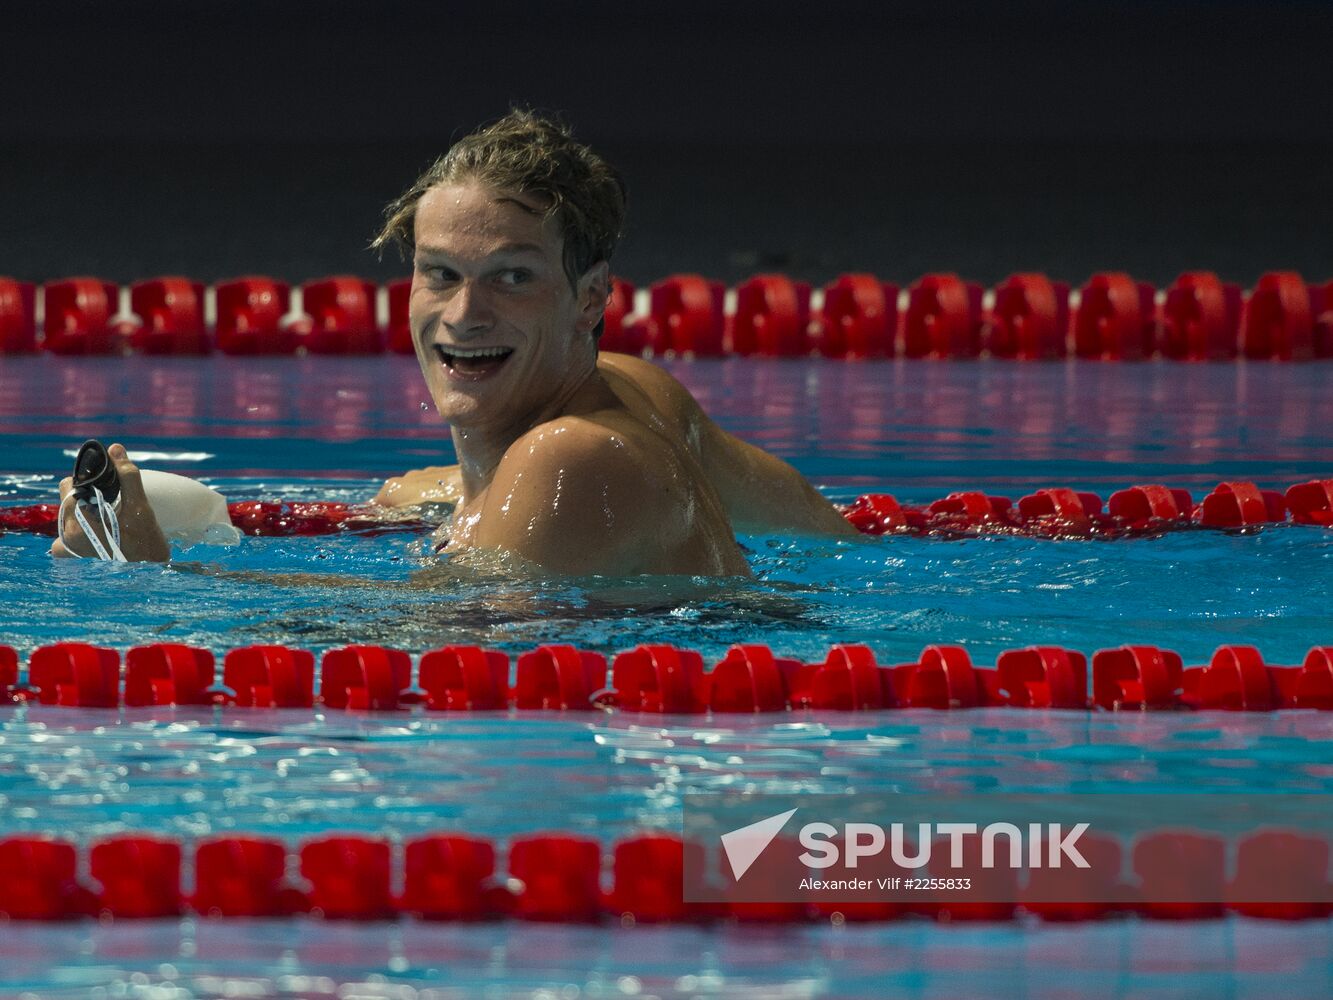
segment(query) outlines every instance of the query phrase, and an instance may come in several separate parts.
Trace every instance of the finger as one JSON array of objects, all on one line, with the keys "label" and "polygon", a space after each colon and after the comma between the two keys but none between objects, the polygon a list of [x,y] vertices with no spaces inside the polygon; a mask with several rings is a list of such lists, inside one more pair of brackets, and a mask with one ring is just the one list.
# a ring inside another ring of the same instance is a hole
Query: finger
[{"label": "finger", "polygon": [[403,490],[403,482],[401,478],[395,477],[386,481],[371,502],[375,504],[392,506],[396,504],[395,495]]},{"label": "finger", "polygon": [[147,507],[148,503],[139,469],[130,459],[126,450],[122,444],[114,443],[108,449],[108,456],[115,467],[120,484],[123,498],[122,504],[135,508]]}]

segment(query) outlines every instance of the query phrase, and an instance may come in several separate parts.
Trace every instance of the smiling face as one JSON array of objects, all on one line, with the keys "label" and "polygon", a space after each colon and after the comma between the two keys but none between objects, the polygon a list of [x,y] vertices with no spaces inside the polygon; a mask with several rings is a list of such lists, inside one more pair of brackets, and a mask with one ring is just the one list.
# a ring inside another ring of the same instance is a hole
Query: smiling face
[{"label": "smiling face", "polygon": [[604,309],[607,265],[595,264],[573,289],[562,265],[562,241],[557,222],[535,198],[471,182],[435,186],[422,195],[415,214],[415,251],[409,315],[415,348],[425,379],[440,414],[456,429],[519,436],[575,392],[596,369],[596,348],[592,333]]}]

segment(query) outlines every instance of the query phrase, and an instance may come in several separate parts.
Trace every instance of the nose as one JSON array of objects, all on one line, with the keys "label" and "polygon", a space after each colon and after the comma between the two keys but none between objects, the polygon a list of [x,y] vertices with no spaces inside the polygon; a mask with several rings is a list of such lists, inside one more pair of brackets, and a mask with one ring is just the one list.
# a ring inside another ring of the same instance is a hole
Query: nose
[{"label": "nose", "polygon": [[494,315],[488,293],[481,283],[463,279],[449,294],[441,315],[441,320],[453,337],[460,339],[475,337],[489,331],[494,323]]}]

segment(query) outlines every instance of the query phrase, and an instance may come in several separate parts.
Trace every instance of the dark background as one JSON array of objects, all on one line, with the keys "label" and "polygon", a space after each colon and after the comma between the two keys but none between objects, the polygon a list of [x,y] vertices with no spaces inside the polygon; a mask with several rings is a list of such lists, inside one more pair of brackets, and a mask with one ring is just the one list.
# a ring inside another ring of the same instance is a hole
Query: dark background
[{"label": "dark background", "polygon": [[1163,285],[1184,269],[1207,268],[1247,284],[1265,270],[1293,268],[1320,282],[1333,275],[1333,8],[1298,2],[1014,3],[715,2],[483,4],[187,2],[51,3],[6,4],[0,12],[0,272],[36,281],[83,272],[123,281],[169,272],[210,280],[251,271],[299,280],[345,270],[383,279],[405,271],[396,258],[379,263],[365,249],[383,206],[457,136],[517,103],[558,111],[626,173],[632,195],[629,227],[615,270],[640,283],[673,271],[696,270],[730,281],[770,268],[820,282],[844,270],[870,270],[904,283],[929,270],[953,270],[990,284],[1017,270],[1040,270],[1076,283],[1098,269],[1124,269]]}]

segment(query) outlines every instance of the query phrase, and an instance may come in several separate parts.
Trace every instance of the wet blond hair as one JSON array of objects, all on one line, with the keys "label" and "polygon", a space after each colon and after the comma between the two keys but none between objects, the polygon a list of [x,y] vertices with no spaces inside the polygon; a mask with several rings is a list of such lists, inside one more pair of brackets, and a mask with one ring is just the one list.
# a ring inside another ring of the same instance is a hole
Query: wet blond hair
[{"label": "wet blond hair", "polygon": [[626,205],[626,188],[618,172],[589,147],[575,140],[571,129],[563,123],[529,110],[515,110],[459,140],[402,194],[385,208],[385,223],[370,245],[379,251],[392,242],[407,259],[415,251],[414,224],[418,203],[428,190],[441,184],[477,181],[497,189],[536,196],[545,203],[545,213],[556,218],[563,244],[562,265],[572,288],[592,265],[609,262],[621,235]]}]

